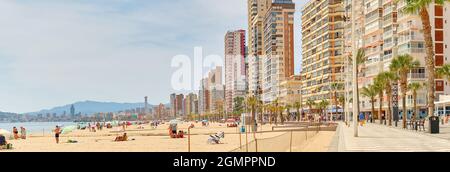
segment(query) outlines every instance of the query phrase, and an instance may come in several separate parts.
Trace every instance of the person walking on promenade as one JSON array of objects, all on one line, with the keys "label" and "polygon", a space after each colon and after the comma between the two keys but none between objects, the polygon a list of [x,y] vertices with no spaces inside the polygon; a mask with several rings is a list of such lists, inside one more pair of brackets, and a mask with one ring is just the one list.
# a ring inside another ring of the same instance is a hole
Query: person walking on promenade
[{"label": "person walking on promenade", "polygon": [[365,122],[365,115],[362,113],[360,113],[359,118],[360,122],[359,120],[360,123],[360,126],[364,126]]}]

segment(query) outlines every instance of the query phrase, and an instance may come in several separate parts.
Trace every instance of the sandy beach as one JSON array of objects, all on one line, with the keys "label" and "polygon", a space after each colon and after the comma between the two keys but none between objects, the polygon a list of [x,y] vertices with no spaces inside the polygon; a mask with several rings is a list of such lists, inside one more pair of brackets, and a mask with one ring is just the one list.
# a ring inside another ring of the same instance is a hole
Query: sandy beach
[{"label": "sandy beach", "polygon": [[[173,139],[168,136],[168,124],[163,124],[154,129],[149,124],[143,125],[144,129],[138,129],[138,125],[128,126],[125,132],[129,137],[129,141],[123,142],[114,142],[115,137],[123,134],[122,127],[116,127],[95,132],[91,132],[88,130],[76,130],[68,134],[61,135],[60,144],[56,144],[53,135],[38,133],[29,134],[27,140],[8,140],[8,142],[13,143],[14,150],[2,150],[1,152],[188,152],[188,141],[187,134],[185,138]],[[207,127],[202,127],[200,123],[194,123],[195,127],[190,132],[191,152],[228,152],[238,148],[241,144],[244,145],[246,141],[250,142],[253,141],[253,134],[249,133],[246,138],[246,134],[238,134],[237,128],[227,128],[226,124],[216,123],[212,123]],[[289,142],[289,138],[280,136],[287,135],[285,131],[272,132],[272,125],[265,125],[261,128],[263,132],[255,135],[257,139],[268,140],[275,137],[277,142]],[[223,144],[208,144],[207,141],[210,135],[221,131],[225,132],[225,138],[221,140]],[[321,137],[320,140],[326,140],[321,144],[326,146],[317,147],[317,146],[310,148],[310,151],[326,151],[327,139],[331,140],[334,132],[327,134],[316,134]],[[190,123],[179,124],[178,130],[186,131]],[[309,151],[304,149],[306,142],[301,145],[292,145],[297,148],[295,151]],[[67,143],[68,139],[78,141],[78,143]],[[273,144],[273,150],[280,150],[281,148],[277,149],[277,144]],[[320,145],[316,143],[312,145]]]}]

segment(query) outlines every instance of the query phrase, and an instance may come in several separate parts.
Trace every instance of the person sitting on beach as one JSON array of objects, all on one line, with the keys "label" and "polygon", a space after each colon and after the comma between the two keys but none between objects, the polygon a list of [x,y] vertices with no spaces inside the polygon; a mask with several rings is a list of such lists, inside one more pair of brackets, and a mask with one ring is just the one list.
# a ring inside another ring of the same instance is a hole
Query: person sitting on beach
[{"label": "person sitting on beach", "polygon": [[18,134],[18,129],[15,127],[13,127],[13,135],[15,140],[19,139],[20,138]]},{"label": "person sitting on beach", "polygon": [[178,133],[177,138],[184,138],[184,131],[182,130],[181,129]]},{"label": "person sitting on beach", "polygon": [[128,140],[127,133],[124,133],[123,136],[118,136],[115,138],[115,142],[127,141]]},{"label": "person sitting on beach", "polygon": [[3,149],[5,149],[7,144],[7,142],[5,136],[4,137],[1,133],[0,136],[0,150]]},{"label": "person sitting on beach", "polygon": [[21,127],[21,139],[26,139],[26,129],[23,127]]}]

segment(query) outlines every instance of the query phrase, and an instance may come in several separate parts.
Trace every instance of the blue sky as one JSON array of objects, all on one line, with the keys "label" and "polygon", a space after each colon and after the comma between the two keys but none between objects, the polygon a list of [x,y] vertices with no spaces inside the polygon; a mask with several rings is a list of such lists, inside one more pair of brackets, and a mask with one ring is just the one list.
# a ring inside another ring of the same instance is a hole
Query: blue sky
[{"label": "blue sky", "polygon": [[[141,102],[144,96],[149,96],[150,103],[168,102],[169,94],[174,91],[171,87],[171,76],[176,69],[171,67],[171,60],[175,55],[184,54],[193,57],[193,47],[202,46],[204,55],[214,54],[223,55],[223,37],[227,30],[247,29],[247,13],[246,0],[153,0],[149,1],[137,0],[0,0],[0,111],[16,112],[23,113],[86,100],[125,102]],[[300,68],[301,51],[300,22],[300,10],[305,1],[296,0],[297,5],[296,22],[296,73]]]}]

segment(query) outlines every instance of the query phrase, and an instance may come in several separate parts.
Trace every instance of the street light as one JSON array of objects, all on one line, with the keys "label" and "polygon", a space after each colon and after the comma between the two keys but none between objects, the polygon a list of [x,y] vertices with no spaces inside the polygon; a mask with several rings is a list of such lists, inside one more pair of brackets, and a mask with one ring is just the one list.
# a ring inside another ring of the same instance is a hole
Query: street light
[{"label": "street light", "polygon": [[352,71],[352,89],[353,101],[352,105],[353,111],[353,117],[354,133],[354,137],[358,137],[358,118],[359,110],[358,106],[359,106],[357,82],[358,82],[357,77],[357,69],[358,69],[357,65],[357,61],[356,57],[358,53],[358,49],[356,41],[357,41],[356,28],[356,15],[357,11],[356,8],[357,0],[352,0],[352,16],[351,14],[352,26],[352,66],[353,70]]}]

